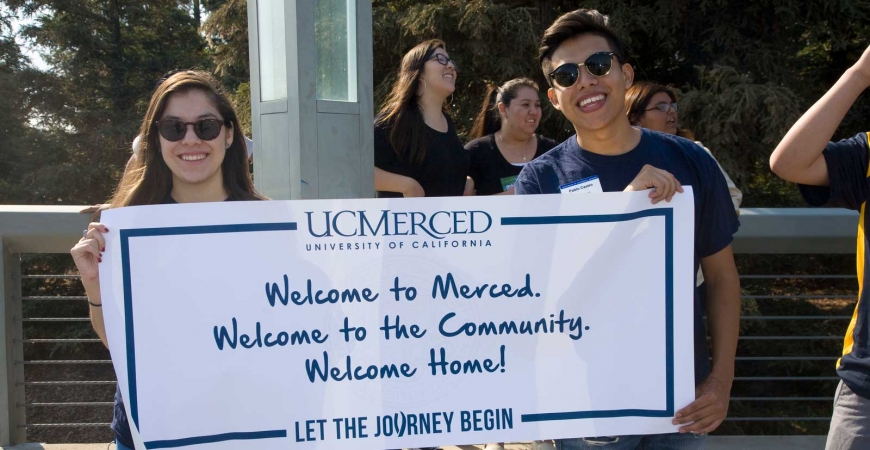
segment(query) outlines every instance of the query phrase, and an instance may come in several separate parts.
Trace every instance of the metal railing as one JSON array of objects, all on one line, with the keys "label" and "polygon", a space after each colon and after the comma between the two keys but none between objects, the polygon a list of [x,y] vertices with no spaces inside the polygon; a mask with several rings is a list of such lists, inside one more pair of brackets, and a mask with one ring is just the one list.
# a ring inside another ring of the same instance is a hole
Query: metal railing
[{"label": "metal railing", "polygon": [[[0,206],[0,269],[3,273],[0,295],[6,307],[0,310],[6,346],[0,346],[0,425],[0,446],[34,440],[53,443],[84,442],[107,442],[113,438],[108,430],[115,382],[108,352],[92,332],[77,275],[51,273],[52,264],[35,264],[34,254],[66,254],[87,224],[88,216],[77,212],[81,207],[46,207]],[[827,273],[830,267],[817,264],[819,270],[771,275],[762,264],[759,272],[742,275],[744,307],[730,414],[722,430],[728,434],[796,434],[791,431],[819,434],[830,417],[830,405],[837,379],[834,367],[845,330],[856,300],[857,283],[847,267],[839,273]],[[778,209],[743,209],[741,216],[742,226],[733,245],[740,264],[752,268],[763,255],[815,255],[787,257],[805,265],[808,258],[850,258],[854,251],[858,215],[844,210]],[[800,323],[801,334],[787,332]],[[28,270],[22,274],[22,261]]]}]

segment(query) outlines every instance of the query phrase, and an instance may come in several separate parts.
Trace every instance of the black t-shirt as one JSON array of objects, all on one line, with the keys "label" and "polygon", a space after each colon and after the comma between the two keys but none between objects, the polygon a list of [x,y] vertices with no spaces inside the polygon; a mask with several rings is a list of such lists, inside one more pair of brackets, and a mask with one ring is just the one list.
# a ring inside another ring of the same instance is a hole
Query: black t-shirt
[{"label": "black t-shirt", "polygon": [[[470,152],[470,162],[469,175],[473,179],[477,195],[491,195],[503,192],[511,188],[524,165],[513,165],[505,159],[498,147],[494,133],[471,141],[464,147]],[[536,134],[537,148],[533,159],[542,155],[557,145],[556,141]]]},{"label": "black t-shirt", "polygon": [[[383,170],[412,178],[419,182],[423,189],[426,197],[463,196],[469,164],[469,156],[456,133],[453,121],[445,114],[448,124],[448,132],[442,133],[427,126],[429,146],[424,159],[419,165],[409,161],[406,152],[401,157],[397,155],[389,141],[391,127],[387,125],[374,126],[374,152],[375,166]],[[378,197],[402,197],[402,193],[378,191]]]}]

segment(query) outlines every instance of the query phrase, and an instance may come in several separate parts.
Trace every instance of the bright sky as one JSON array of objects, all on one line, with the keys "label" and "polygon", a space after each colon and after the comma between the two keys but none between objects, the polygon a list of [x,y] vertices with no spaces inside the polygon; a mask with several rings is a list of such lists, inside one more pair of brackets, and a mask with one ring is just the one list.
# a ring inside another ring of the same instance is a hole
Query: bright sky
[{"label": "bright sky", "polygon": [[[36,68],[42,71],[46,71],[50,68],[39,53],[40,49],[26,40],[18,36],[19,29],[23,26],[33,23],[34,21],[32,17],[24,18],[19,16],[17,20],[12,20],[12,31],[16,36],[16,40],[25,56],[29,58],[32,65]],[[5,5],[0,5],[0,7],[5,9]]]}]

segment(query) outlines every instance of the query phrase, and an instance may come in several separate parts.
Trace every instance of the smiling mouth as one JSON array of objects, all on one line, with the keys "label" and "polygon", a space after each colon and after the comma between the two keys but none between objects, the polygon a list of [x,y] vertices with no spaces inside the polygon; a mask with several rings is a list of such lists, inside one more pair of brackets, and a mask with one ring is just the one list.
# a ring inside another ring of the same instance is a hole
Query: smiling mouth
[{"label": "smiling mouth", "polygon": [[201,160],[206,158],[208,156],[205,154],[184,154],[179,156],[181,157],[180,158],[185,161],[196,161]]},{"label": "smiling mouth", "polygon": [[601,94],[586,98],[579,102],[579,106],[582,108],[594,102],[601,101],[602,101],[606,98],[604,94]]},{"label": "smiling mouth", "polygon": [[449,74],[443,74],[443,78],[448,78],[446,79],[454,80],[454,76],[455,75],[447,73]]}]

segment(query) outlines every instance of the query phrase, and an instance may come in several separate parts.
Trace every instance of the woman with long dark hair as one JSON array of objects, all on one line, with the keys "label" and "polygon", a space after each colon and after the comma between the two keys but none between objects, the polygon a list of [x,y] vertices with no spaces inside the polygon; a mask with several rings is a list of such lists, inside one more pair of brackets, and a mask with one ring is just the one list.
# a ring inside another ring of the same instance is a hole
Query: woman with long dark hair
[{"label": "woman with long dark hair", "polygon": [[446,112],[447,99],[453,95],[457,74],[456,63],[450,58],[442,41],[430,40],[419,44],[406,53],[402,60],[396,80],[375,121],[374,139],[375,165],[375,187],[380,197],[461,196],[465,190],[469,162],[468,155],[457,135],[453,121]]},{"label": "woman with long dark hair", "polygon": [[[154,90],[140,130],[142,138],[137,159],[133,159],[118,185],[108,207],[113,208],[141,205],[229,201],[259,200],[266,199],[255,190],[250,175],[245,142],[239,122],[233,108],[215,78],[206,72],[194,71],[181,71],[170,76]],[[104,234],[111,232],[102,223],[90,223],[85,235],[71,251],[86,291],[92,325],[102,342],[108,345],[103,319],[99,277],[99,267],[105,244]],[[115,432],[117,449],[130,450],[134,445],[120,391],[116,390],[114,416],[111,428]]]},{"label": "woman with long dark hair", "polygon": [[472,128],[472,135],[474,139],[464,147],[470,152],[470,176],[473,180],[476,195],[513,194],[513,184],[524,165],[557,145],[554,140],[537,135],[535,132],[540,122],[542,112],[538,86],[533,80],[526,78],[519,78],[508,81],[501,86],[490,85],[482,106]]}]

